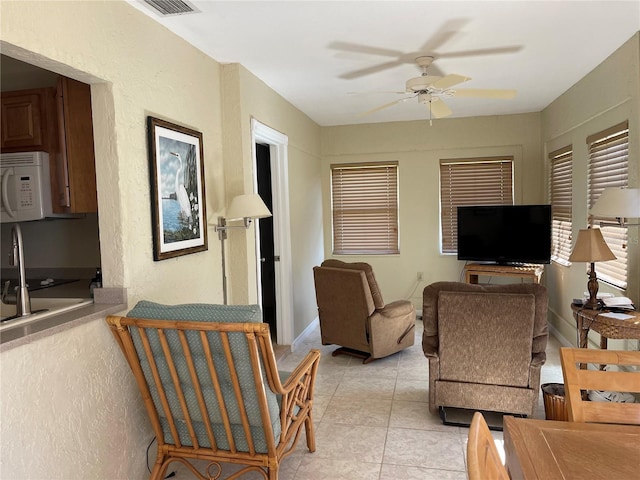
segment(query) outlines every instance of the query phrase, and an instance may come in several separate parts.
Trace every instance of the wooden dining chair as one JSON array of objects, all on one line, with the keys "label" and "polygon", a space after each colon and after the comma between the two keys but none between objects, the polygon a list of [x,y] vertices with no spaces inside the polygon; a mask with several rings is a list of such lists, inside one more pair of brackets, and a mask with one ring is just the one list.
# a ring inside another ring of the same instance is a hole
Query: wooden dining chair
[{"label": "wooden dining chair", "polygon": [[[640,351],[621,351],[575,348],[562,347],[560,351],[561,361],[565,385],[565,392],[569,421],[580,422],[626,424],[640,425],[640,403],[602,402],[588,401],[581,391],[596,390],[600,391],[640,393]],[[635,367],[636,371],[608,370],[599,370],[600,365],[610,365]],[[581,364],[595,364],[595,370],[587,369],[581,369]]]},{"label": "wooden dining chair", "polygon": [[509,480],[509,476],[507,471],[501,460],[500,456],[487,424],[483,416],[480,412],[475,412],[470,426],[467,448],[467,464],[469,480]]}]

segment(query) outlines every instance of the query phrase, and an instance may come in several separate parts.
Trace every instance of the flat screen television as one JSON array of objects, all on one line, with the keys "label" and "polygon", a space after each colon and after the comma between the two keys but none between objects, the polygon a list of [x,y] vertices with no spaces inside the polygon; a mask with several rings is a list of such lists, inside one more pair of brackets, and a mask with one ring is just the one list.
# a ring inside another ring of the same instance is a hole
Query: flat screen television
[{"label": "flat screen television", "polygon": [[464,206],[457,209],[457,222],[458,260],[493,262],[500,264],[534,263],[539,264],[550,263],[551,253],[551,205],[500,205],[496,206]]}]

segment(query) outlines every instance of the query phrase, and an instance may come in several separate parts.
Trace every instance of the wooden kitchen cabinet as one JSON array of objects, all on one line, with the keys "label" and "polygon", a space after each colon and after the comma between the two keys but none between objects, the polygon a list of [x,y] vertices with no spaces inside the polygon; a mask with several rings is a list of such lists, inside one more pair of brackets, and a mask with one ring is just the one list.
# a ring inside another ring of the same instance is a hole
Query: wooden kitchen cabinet
[{"label": "wooden kitchen cabinet", "polygon": [[58,147],[53,159],[52,178],[52,193],[54,200],[53,210],[57,213],[86,213],[97,212],[97,195],[95,169],[94,139],[92,121],[91,94],[89,85],[66,77],[59,77],[56,96],[57,104],[57,117]]},{"label": "wooden kitchen cabinet", "polygon": [[44,88],[6,92],[2,92],[2,135],[1,152],[45,151],[49,153],[53,213],[97,213],[97,199],[94,144],[90,85],[60,75],[56,88]]},{"label": "wooden kitchen cabinet", "polygon": [[49,146],[46,128],[47,124],[46,95],[48,88],[35,89],[7,92],[2,93],[1,100],[1,119],[2,123],[1,148],[3,152],[36,151],[48,151]]}]

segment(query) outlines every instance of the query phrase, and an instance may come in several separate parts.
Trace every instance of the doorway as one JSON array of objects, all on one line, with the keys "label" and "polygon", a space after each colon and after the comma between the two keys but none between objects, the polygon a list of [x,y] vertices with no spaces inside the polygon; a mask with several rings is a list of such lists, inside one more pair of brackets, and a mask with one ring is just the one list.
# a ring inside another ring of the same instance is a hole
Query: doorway
[{"label": "doorway", "polygon": [[[289,202],[288,177],[288,159],[287,155],[288,137],[252,118],[251,126],[253,151],[254,191],[262,195],[261,189],[270,189],[271,195],[270,204],[263,198],[272,213],[271,222],[271,232],[265,233],[266,251],[262,251],[262,218],[258,226],[260,238],[256,238],[256,259],[258,297],[264,311],[273,308],[276,317],[269,321],[265,313],[265,321],[275,322],[276,340],[277,345],[291,345],[293,341],[293,297]],[[267,263],[266,254],[272,255],[273,272],[271,273],[262,265]],[[268,164],[268,174],[258,172],[259,162],[264,166]],[[262,187],[259,186],[259,177],[264,177]],[[260,162],[257,160],[259,155],[264,159]],[[268,283],[263,293],[263,283]],[[272,244],[273,252],[269,251]],[[263,269],[265,273],[263,280]]]},{"label": "doorway", "polygon": [[[279,260],[275,258],[273,216],[259,220],[260,276],[260,297],[264,322],[269,324],[272,340],[277,341],[277,323],[275,262]],[[257,183],[258,193],[269,210],[274,213],[273,205],[270,150],[267,144],[255,143]]]}]

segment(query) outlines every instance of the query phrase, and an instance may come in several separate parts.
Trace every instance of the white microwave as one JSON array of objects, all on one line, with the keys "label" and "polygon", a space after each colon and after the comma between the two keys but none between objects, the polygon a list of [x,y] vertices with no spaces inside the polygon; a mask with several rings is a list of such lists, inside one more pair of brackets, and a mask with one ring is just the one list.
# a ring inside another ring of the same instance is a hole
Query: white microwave
[{"label": "white microwave", "polygon": [[1,223],[28,221],[42,219],[52,215],[52,210],[49,165],[49,155],[45,152],[22,152],[20,153],[4,153],[0,155],[1,200],[0,215]]}]

